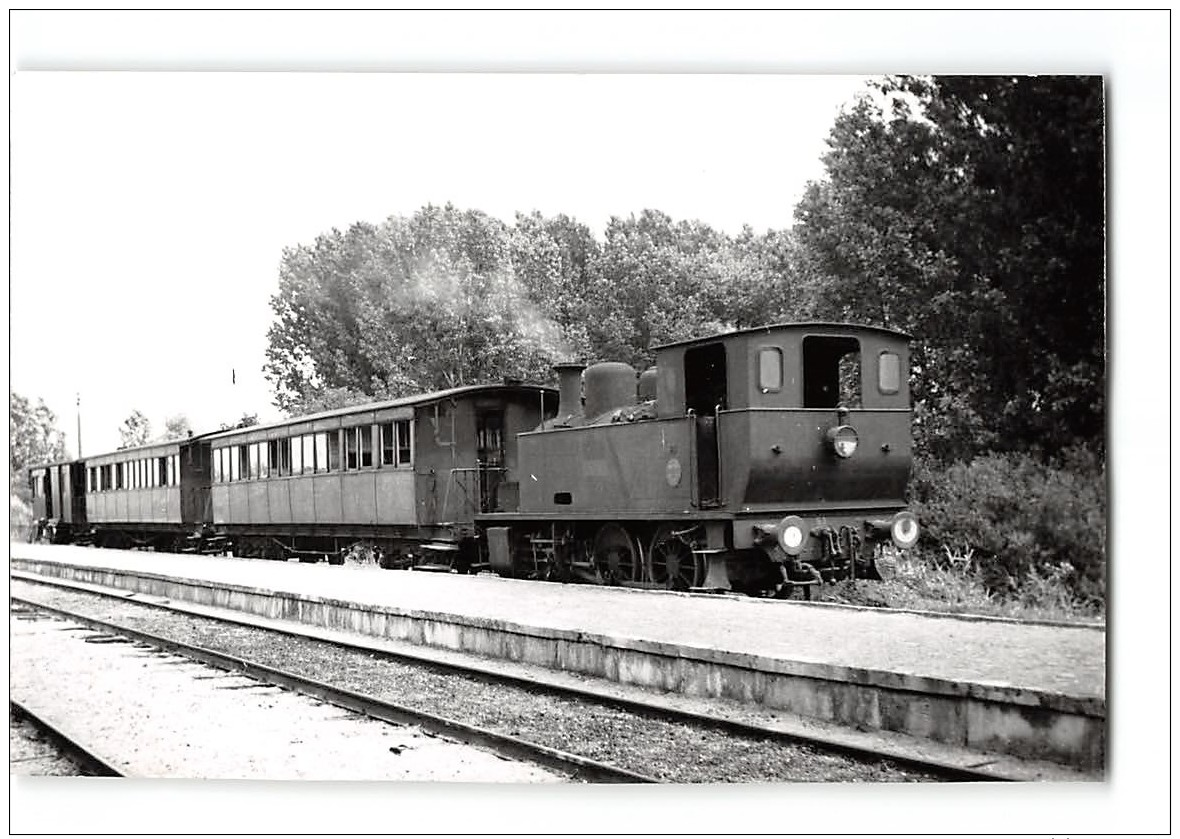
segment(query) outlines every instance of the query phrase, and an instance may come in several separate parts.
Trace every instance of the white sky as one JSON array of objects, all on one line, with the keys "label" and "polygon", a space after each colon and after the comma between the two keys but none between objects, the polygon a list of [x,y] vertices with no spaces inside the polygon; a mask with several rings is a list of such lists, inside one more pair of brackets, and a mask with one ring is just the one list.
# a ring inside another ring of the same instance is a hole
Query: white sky
[{"label": "white sky", "polygon": [[[804,85],[799,74],[960,73],[1102,73],[1108,84],[1109,283],[1112,608],[1110,779],[1104,784],[845,788],[832,784],[676,790],[453,790],[430,784],[398,788],[201,784],[71,787],[72,807],[61,806],[61,787],[11,781],[13,830],[52,823],[61,832],[152,831],[184,814],[186,829],[333,832],[422,829],[751,832],[795,831],[1086,834],[1165,832],[1168,828],[1170,596],[1175,589],[1168,548],[1170,442],[1155,430],[1171,410],[1159,377],[1170,334],[1170,20],[1168,12],[822,12],[643,14],[10,12],[10,384],[18,393],[46,397],[73,441],[74,393],[83,394],[85,452],[114,447],[119,423],[135,407],[147,413],[158,431],[168,413],[186,412],[200,429],[269,405],[260,369],[281,247],[309,241],[326,229],[446,201],[509,218],[513,211],[566,212],[599,230],[608,217],[650,207],[731,230],[786,226],[803,183],[819,172],[818,156],[835,111],[855,89],[842,79]],[[639,73],[635,76],[379,77],[376,71]],[[152,75],[144,70],[365,71],[365,76]]]}]

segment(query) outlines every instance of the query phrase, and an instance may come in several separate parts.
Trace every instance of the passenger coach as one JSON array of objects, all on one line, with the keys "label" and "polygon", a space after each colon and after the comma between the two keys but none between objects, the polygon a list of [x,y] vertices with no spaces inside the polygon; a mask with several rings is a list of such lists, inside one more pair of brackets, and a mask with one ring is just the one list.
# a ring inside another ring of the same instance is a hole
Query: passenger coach
[{"label": "passenger coach", "polygon": [[469,386],[218,433],[210,436],[212,471],[212,525],[231,539],[236,555],[281,559],[296,556],[311,562],[326,557],[333,563],[341,563],[344,549],[358,542],[373,547],[385,567],[470,567],[479,557],[473,541],[475,514],[515,506],[519,483],[517,433],[533,429],[557,410],[555,389],[519,384]]},{"label": "passenger coach", "polygon": [[86,519],[91,529],[89,536],[98,546],[117,548],[150,547],[165,550],[184,550],[190,547],[191,538],[210,520],[208,443],[203,436],[131,448],[87,458],[84,462]]}]

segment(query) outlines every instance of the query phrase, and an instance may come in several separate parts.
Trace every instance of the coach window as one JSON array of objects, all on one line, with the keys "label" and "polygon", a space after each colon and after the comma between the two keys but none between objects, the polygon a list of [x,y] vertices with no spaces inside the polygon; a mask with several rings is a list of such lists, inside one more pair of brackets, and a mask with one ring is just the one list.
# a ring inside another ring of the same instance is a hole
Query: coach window
[{"label": "coach window", "polygon": [[150,474],[148,486],[152,488],[158,487],[162,485],[161,479],[158,468],[159,465],[157,459],[153,459],[147,462],[150,470]]},{"label": "coach window", "polygon": [[236,452],[236,456],[232,458],[233,464],[233,473],[232,478],[234,481],[245,480],[249,477],[249,454],[247,445],[239,445],[235,447]]},{"label": "coach window", "polygon": [[379,445],[381,450],[380,461],[380,466],[391,466],[395,465],[396,444],[393,428],[393,423],[383,423],[378,426]]},{"label": "coach window", "polygon": [[277,456],[277,474],[280,476],[289,476],[291,473],[291,438],[284,438],[274,441],[274,452]]},{"label": "coach window", "polygon": [[259,471],[255,477],[267,478],[271,473],[271,461],[269,455],[270,451],[268,442],[261,442],[255,444],[258,450],[258,457]]},{"label": "coach window", "polygon": [[291,474],[302,474],[309,471],[312,466],[304,454],[308,449],[308,441],[310,438],[304,437],[301,433],[300,437],[295,437],[291,438]]},{"label": "coach window", "polygon": [[327,432],[319,432],[314,435],[314,445],[315,461],[314,466],[315,472],[320,473],[329,471],[329,436]]},{"label": "coach window", "polygon": [[342,434],[345,440],[345,459],[346,467],[349,471],[358,469],[359,464],[358,453],[358,442],[359,428],[350,428],[342,430]]},{"label": "coach window", "polygon": [[396,422],[398,452],[397,453],[397,461],[399,466],[409,466],[412,462],[411,424],[409,420],[401,420]]},{"label": "coach window", "polygon": [[370,468],[374,466],[373,457],[373,434],[371,425],[366,425],[358,428],[358,444],[361,468]]},{"label": "coach window", "polygon": [[253,443],[246,446],[249,454],[248,474],[244,476],[250,479],[254,479],[260,477],[260,443]]},{"label": "coach window", "polygon": [[170,466],[170,484],[173,486],[179,486],[179,454],[169,456]]},{"label": "coach window", "polygon": [[777,392],[781,390],[783,382],[783,357],[782,350],[777,347],[761,347],[758,356],[759,361],[758,365],[759,387],[761,393]]},{"label": "coach window", "polygon": [[343,433],[342,431],[334,431],[326,434],[327,446],[327,471],[332,472],[341,471],[341,443],[340,438]]},{"label": "coach window", "polygon": [[896,394],[900,388],[900,358],[896,353],[885,351],[880,353],[878,371],[879,375],[878,380],[879,389],[882,394]]},{"label": "coach window", "polygon": [[159,484],[161,486],[168,486],[172,483],[169,478],[168,461],[169,460],[168,456],[160,456],[158,459],[158,467],[160,479]]},{"label": "coach window", "polygon": [[212,482],[217,483],[222,481],[222,472],[221,449],[212,449]]},{"label": "coach window", "polygon": [[116,464],[115,477],[115,489],[121,489],[125,488],[125,464],[123,463]]},{"label": "coach window", "polygon": [[839,406],[858,409],[861,405],[861,365],[859,340],[849,337],[807,336],[802,341],[804,408],[835,408]]}]

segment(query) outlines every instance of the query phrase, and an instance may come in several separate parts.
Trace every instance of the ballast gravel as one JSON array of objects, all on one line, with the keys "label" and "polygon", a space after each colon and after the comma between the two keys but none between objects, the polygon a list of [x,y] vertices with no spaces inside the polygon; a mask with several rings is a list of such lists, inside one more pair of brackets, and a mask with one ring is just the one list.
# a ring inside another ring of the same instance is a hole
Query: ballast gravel
[{"label": "ballast gravel", "polygon": [[170,612],[133,603],[12,580],[12,594],[190,644],[202,646],[300,674],[375,698],[421,709],[465,723],[507,734],[674,783],[821,781],[838,782],[896,782],[940,780],[934,776],[886,761],[863,761],[808,746],[723,732],[680,722],[650,718],[638,714],[420,666],[391,661],[375,653],[348,649],[331,643]]}]

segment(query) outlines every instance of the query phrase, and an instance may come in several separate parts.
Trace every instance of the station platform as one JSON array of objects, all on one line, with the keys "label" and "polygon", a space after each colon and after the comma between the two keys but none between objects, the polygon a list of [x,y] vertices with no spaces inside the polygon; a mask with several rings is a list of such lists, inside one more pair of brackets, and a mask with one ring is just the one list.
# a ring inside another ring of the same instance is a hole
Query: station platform
[{"label": "station platform", "polygon": [[316,564],[10,543],[11,571],[72,580],[328,628],[541,666],[671,693],[739,700],[849,727],[899,733],[981,751],[1051,762],[1101,774],[1106,757],[1105,632],[1101,627],[1045,624],[811,603],[511,580],[489,575],[466,576]]}]

